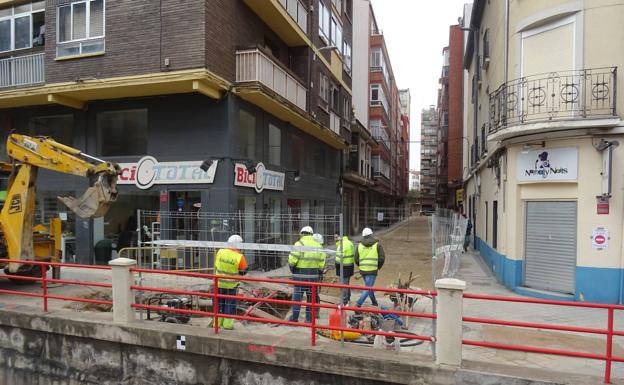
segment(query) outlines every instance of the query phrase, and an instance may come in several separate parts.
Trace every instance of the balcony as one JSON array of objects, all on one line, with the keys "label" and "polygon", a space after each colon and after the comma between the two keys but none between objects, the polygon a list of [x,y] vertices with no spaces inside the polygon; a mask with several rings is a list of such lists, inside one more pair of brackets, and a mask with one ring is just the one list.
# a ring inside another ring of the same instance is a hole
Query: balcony
[{"label": "balcony", "polygon": [[252,50],[237,51],[236,56],[236,83],[243,83],[256,82],[265,86],[300,109],[306,112],[307,89],[291,75],[266,55],[257,48]]},{"label": "balcony", "polygon": [[252,9],[285,43],[291,46],[299,46],[312,45],[308,36],[308,9],[298,0],[244,0],[248,7]]},{"label": "balcony", "polygon": [[44,83],[44,53],[39,53],[31,55],[15,57],[0,60],[0,88],[32,85]]},{"label": "balcony", "polygon": [[307,19],[308,13],[305,7],[297,0],[279,0],[279,2],[291,17],[303,31],[307,34]]},{"label": "balcony", "polygon": [[529,131],[545,131],[565,128],[596,127],[605,127],[614,126],[619,120],[616,111],[616,91],[617,67],[586,69],[575,71],[555,72],[525,77],[507,82],[489,95],[490,108],[488,140],[500,140],[520,132],[525,134]]}]

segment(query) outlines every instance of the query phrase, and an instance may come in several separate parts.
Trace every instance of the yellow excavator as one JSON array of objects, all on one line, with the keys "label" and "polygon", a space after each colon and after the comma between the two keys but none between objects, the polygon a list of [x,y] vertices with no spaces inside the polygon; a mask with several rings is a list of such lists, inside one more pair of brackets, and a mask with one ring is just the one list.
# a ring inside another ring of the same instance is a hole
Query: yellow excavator
[{"label": "yellow excavator", "polygon": [[[8,175],[8,182],[5,201],[0,212],[0,259],[28,261],[33,260],[59,262],[60,220],[54,218],[48,227],[40,225],[33,227],[35,214],[37,169],[41,168],[88,178],[92,184],[80,198],[70,197],[58,197],[68,208],[82,218],[91,218],[103,216],[117,196],[117,177],[120,172],[119,166],[83,153],[79,150],[59,143],[48,137],[33,137],[17,134],[10,134],[7,140],[6,147],[11,163],[0,162],[0,173]],[[2,262],[0,266],[8,274],[32,276],[40,276],[41,269],[26,264],[10,262]]]}]

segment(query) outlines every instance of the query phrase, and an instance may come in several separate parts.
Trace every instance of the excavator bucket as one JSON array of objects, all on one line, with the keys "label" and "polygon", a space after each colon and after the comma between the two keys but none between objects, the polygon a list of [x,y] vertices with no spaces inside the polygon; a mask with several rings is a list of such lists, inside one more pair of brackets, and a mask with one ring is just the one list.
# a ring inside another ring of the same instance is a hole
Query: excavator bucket
[{"label": "excavator bucket", "polygon": [[99,217],[105,215],[109,208],[111,202],[115,202],[117,195],[116,185],[111,186],[105,178],[99,178],[92,187],[89,187],[81,197],[77,198],[69,196],[67,197],[58,197],[59,200],[80,217],[85,219]]}]

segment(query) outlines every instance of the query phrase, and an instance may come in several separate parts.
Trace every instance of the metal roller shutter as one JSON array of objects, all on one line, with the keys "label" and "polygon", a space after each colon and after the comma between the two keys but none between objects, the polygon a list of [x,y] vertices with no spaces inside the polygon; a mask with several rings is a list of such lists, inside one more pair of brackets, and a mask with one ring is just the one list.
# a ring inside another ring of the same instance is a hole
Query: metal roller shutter
[{"label": "metal roller shutter", "polygon": [[525,286],[537,289],[573,294],[575,286],[577,222],[577,202],[527,202],[526,206],[525,237]]}]

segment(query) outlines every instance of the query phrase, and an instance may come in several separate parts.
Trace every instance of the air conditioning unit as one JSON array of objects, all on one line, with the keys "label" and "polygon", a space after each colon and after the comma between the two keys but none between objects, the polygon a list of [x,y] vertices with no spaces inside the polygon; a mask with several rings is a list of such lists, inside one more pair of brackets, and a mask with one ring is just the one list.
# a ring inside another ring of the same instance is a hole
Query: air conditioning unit
[{"label": "air conditioning unit", "polygon": [[358,150],[358,145],[350,145],[350,152],[357,152]]}]

